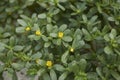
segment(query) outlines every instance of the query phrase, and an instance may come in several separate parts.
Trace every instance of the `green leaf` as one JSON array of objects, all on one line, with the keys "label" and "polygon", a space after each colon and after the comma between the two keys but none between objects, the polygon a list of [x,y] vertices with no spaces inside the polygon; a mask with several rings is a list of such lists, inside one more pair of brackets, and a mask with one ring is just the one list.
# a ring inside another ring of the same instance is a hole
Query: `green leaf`
[{"label": "green leaf", "polygon": [[57,45],[61,45],[61,39],[57,39],[56,42]]},{"label": "green leaf", "polygon": [[75,73],[73,74],[78,74],[79,70],[80,71],[79,67],[80,67],[74,59],[69,65],[68,63],[68,69],[69,71]]},{"label": "green leaf", "polygon": [[44,45],[45,48],[49,47],[51,44],[51,42],[46,42]]},{"label": "green leaf", "polygon": [[76,29],[75,34],[74,32],[74,37],[75,37],[79,36],[80,40],[82,36],[82,31],[80,29]]},{"label": "green leaf", "polygon": [[14,56],[13,55],[13,51],[11,50],[10,49],[7,53],[7,59],[5,60],[12,60]]},{"label": "green leaf", "polygon": [[73,32],[69,29],[67,29],[64,31],[65,35],[69,35]]},{"label": "green leaf", "polygon": [[57,80],[57,76],[54,70],[52,69],[51,68],[50,73],[51,80]]},{"label": "green leaf", "polygon": [[105,25],[102,30],[102,34],[105,35],[110,29],[110,27],[106,25]]},{"label": "green leaf", "polygon": [[4,38],[10,37],[12,35],[8,32],[7,32],[3,34]]},{"label": "green leaf", "polygon": [[62,39],[67,42],[71,42],[72,41],[72,37],[68,36],[64,36]]},{"label": "green leaf", "polygon": [[63,42],[62,42],[65,47],[69,47],[69,43]]},{"label": "green leaf", "polygon": [[97,20],[98,16],[96,16],[96,15],[92,17],[88,23],[92,24]]},{"label": "green leaf", "polygon": [[42,60],[40,60],[40,64],[41,66],[45,66],[46,65],[46,61]]},{"label": "green leaf", "polygon": [[50,24],[47,24],[46,28],[48,33],[51,32],[52,32],[53,28],[54,27]]},{"label": "green leaf", "polygon": [[2,46],[0,42],[0,52],[4,51],[5,47],[3,44]]},{"label": "green leaf", "polygon": [[14,45],[14,50],[17,51],[22,51],[24,47],[25,46],[16,45],[15,47]]},{"label": "green leaf", "polygon": [[26,68],[30,68],[32,64],[30,62],[26,62],[26,63],[24,67]]},{"label": "green leaf", "polygon": [[60,11],[60,9],[56,9],[55,11],[54,9],[53,15],[55,15],[59,13]]},{"label": "green leaf", "polygon": [[31,68],[27,70],[27,74],[31,75],[32,76],[36,75],[37,71],[35,68]]},{"label": "green leaf", "polygon": [[120,74],[119,73],[112,70],[111,69],[111,73],[113,77],[117,80],[120,80]]},{"label": "green leaf", "polygon": [[30,35],[27,37],[30,38],[32,40],[36,40],[36,41],[40,39],[41,37],[42,36]]},{"label": "green leaf", "polygon": [[50,36],[53,37],[57,37],[57,34],[55,33],[50,33]]},{"label": "green leaf", "polygon": [[86,15],[82,15],[82,16],[84,23],[87,23],[88,20]]},{"label": "green leaf", "polygon": [[34,54],[31,56],[32,59],[35,60],[42,57],[42,53],[38,52]]},{"label": "green leaf", "polygon": [[24,66],[23,64],[19,63],[13,63],[11,64],[13,68],[17,70],[21,70]]},{"label": "green leaf", "polygon": [[18,19],[17,22],[21,25],[25,27],[26,26],[27,26],[26,22],[24,20],[20,19]]},{"label": "green leaf", "polygon": [[33,28],[32,26],[32,31],[40,30],[39,25],[38,24],[34,24]]},{"label": "green leaf", "polygon": [[86,29],[82,28],[83,33],[85,36],[85,40],[89,41],[92,40],[92,36],[91,35]]},{"label": "green leaf", "polygon": [[51,80],[49,75],[46,73],[43,75],[43,80]]},{"label": "green leaf", "polygon": [[45,72],[45,70],[46,69],[42,68],[37,72],[38,76],[42,76]]},{"label": "green leaf", "polygon": [[109,35],[107,33],[105,36],[104,34],[104,38],[106,41],[110,41]]},{"label": "green leaf", "polygon": [[14,69],[12,68],[7,68],[7,70],[9,74],[13,74],[14,73]]},{"label": "green leaf", "polygon": [[11,36],[13,37],[10,37],[10,45],[12,48],[15,44],[15,37]]},{"label": "green leaf", "polygon": [[69,51],[67,51],[62,55],[61,59],[62,63],[67,64],[67,60],[69,56]]},{"label": "green leaf", "polygon": [[114,17],[108,17],[108,20],[111,21],[115,21]]},{"label": "green leaf", "polygon": [[65,11],[65,9],[62,5],[58,4],[57,6],[64,11]]},{"label": "green leaf", "polygon": [[52,21],[51,17],[47,17],[47,22],[49,23],[53,22]]},{"label": "green leaf", "polygon": [[63,31],[62,32],[68,27],[66,26],[68,25],[64,24],[60,26],[59,31]]},{"label": "green leaf", "polygon": [[48,38],[46,36],[42,35],[42,39],[47,42],[48,40]]},{"label": "green leaf", "polygon": [[68,72],[64,72],[59,78],[58,80],[65,80],[68,74]]},{"label": "green leaf", "polygon": [[107,54],[112,54],[113,53],[112,49],[108,46],[107,46],[104,48],[104,52]]},{"label": "green leaf", "polygon": [[97,67],[96,70],[97,74],[101,77],[102,80],[105,80],[103,75],[101,71],[101,68]]},{"label": "green leaf", "polygon": [[119,45],[120,43],[120,35],[118,36],[117,36],[116,40]]},{"label": "green leaf", "polygon": [[73,42],[72,45],[73,48],[78,49],[84,46],[85,44],[86,43],[82,40],[78,39],[75,39],[78,37],[76,37]]},{"label": "green leaf", "polygon": [[61,71],[61,72],[65,70],[65,69],[62,65],[58,64],[55,64],[54,66],[55,70],[60,71]]},{"label": "green leaf", "polygon": [[22,51],[24,47],[24,46],[23,46],[18,45],[14,46],[14,51]]},{"label": "green leaf", "polygon": [[24,33],[25,31],[25,27],[17,27],[16,30],[17,33]]},{"label": "green leaf", "polygon": [[101,4],[99,3],[95,4],[97,5],[98,12],[101,13],[102,13],[102,11]]},{"label": "green leaf", "polygon": [[22,18],[22,19],[30,21],[32,19],[27,16],[22,14],[22,15],[19,16]]},{"label": "green leaf", "polygon": [[120,51],[116,49],[113,50],[120,56]]},{"label": "green leaf", "polygon": [[113,39],[116,37],[117,33],[115,29],[112,29],[110,34],[109,35],[110,38]]},{"label": "green leaf", "polygon": [[79,63],[80,67],[81,72],[82,71],[85,71],[87,65],[87,61],[85,59],[81,59]]},{"label": "green leaf", "polygon": [[38,18],[42,19],[46,18],[46,14],[44,13],[41,14],[40,15],[39,13]]}]

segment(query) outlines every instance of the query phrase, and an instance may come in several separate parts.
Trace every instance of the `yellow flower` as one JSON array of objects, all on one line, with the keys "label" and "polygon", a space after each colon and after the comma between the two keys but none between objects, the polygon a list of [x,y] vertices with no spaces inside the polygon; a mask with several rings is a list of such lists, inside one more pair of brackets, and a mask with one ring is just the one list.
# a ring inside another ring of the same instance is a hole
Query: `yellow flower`
[{"label": "yellow flower", "polygon": [[30,27],[26,27],[25,30],[26,31],[30,31],[32,29]]},{"label": "yellow flower", "polygon": [[46,66],[51,67],[53,63],[51,62],[53,61],[47,61],[46,64]]},{"label": "yellow flower", "polygon": [[82,12],[80,10],[76,10],[77,14],[78,13]]},{"label": "yellow flower", "polygon": [[39,64],[40,63],[40,59],[36,59],[36,63]]},{"label": "yellow flower", "polygon": [[59,38],[63,38],[64,34],[63,32],[59,32],[58,35]]},{"label": "yellow flower", "polygon": [[38,36],[42,35],[41,34],[40,30],[38,30],[34,33]]},{"label": "yellow flower", "polygon": [[74,48],[70,48],[70,52],[74,52]]}]

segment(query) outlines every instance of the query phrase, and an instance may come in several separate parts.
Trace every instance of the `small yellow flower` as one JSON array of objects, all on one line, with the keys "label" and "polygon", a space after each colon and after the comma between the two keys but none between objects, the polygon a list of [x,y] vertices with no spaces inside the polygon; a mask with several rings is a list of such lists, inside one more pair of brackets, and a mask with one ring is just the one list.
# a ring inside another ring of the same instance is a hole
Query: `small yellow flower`
[{"label": "small yellow flower", "polygon": [[46,64],[46,66],[51,67],[53,63],[51,62],[53,61],[47,61]]},{"label": "small yellow flower", "polygon": [[40,59],[36,59],[36,63],[39,64],[40,63]]},{"label": "small yellow flower", "polygon": [[32,29],[30,27],[26,27],[25,30],[26,31],[30,31]]},{"label": "small yellow flower", "polygon": [[34,33],[38,36],[42,35],[41,34],[40,30],[38,30]]},{"label": "small yellow flower", "polygon": [[70,48],[70,52],[74,52],[74,48]]},{"label": "small yellow flower", "polygon": [[82,12],[80,10],[76,10],[77,14],[78,13]]},{"label": "small yellow flower", "polygon": [[59,32],[58,35],[59,38],[63,38],[64,34],[63,32]]}]

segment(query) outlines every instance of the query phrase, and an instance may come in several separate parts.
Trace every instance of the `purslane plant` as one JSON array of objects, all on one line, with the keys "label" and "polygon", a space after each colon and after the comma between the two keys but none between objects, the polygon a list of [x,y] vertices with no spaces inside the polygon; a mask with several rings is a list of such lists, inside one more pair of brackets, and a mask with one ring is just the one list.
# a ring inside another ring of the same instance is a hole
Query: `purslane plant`
[{"label": "purslane plant", "polygon": [[0,25],[0,79],[4,80],[2,74],[6,71],[12,76],[12,80],[18,80],[16,73],[17,72],[25,68],[27,73],[26,76],[34,79],[37,75],[39,78],[39,80],[120,80],[120,51],[119,47],[120,41],[120,0],[25,0],[27,1],[21,0],[6,0],[0,3],[1,7],[0,8],[0,20],[1,18]]}]

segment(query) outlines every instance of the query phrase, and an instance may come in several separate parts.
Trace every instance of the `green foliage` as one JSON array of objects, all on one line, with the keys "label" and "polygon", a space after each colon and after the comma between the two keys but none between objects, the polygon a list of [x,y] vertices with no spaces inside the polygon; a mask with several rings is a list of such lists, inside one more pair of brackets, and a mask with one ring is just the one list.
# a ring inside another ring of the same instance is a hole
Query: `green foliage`
[{"label": "green foliage", "polygon": [[120,0],[5,0],[0,2],[0,79],[4,80],[2,75],[5,70],[11,75],[13,80],[17,80],[16,72],[21,70],[25,68],[28,76],[32,78],[38,74],[39,80],[120,80]]}]

